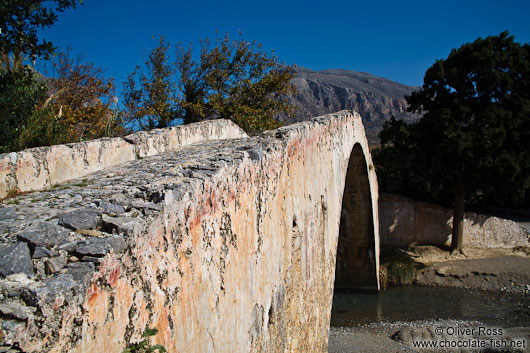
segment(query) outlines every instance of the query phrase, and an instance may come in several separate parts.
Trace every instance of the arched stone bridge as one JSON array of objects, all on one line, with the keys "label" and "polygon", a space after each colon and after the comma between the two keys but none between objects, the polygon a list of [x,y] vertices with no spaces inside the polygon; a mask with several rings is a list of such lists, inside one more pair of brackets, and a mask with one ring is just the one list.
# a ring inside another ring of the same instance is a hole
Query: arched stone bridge
[{"label": "arched stone bridge", "polygon": [[[0,156],[0,194],[9,197],[0,204],[1,260],[0,269],[0,311],[3,345],[14,344],[27,352],[120,352],[131,342],[137,342],[146,327],[159,329],[152,342],[163,344],[169,352],[326,352],[334,283],[338,286],[378,289],[379,242],[377,181],[359,114],[342,112],[267,132],[257,137],[245,137],[241,130],[228,121],[212,121],[116,139],[38,149]],[[53,185],[73,177],[78,179]]]}]

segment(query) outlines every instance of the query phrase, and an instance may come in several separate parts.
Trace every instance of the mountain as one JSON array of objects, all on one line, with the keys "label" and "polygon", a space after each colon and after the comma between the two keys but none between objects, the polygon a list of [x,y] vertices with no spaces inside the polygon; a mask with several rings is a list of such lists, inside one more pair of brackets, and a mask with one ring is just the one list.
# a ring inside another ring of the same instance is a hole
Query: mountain
[{"label": "mountain", "polygon": [[292,81],[297,90],[297,94],[289,98],[290,102],[296,106],[297,110],[293,116],[281,116],[280,120],[289,123],[307,120],[313,117],[346,109],[358,111],[362,118],[370,145],[379,143],[378,134],[386,120],[390,119],[393,114],[398,119],[413,121],[420,119],[420,115],[410,113],[406,111],[406,102],[404,97],[420,87],[403,85],[384,78],[375,76],[368,73],[339,69],[332,69],[317,71],[299,67],[295,71],[296,76]]}]

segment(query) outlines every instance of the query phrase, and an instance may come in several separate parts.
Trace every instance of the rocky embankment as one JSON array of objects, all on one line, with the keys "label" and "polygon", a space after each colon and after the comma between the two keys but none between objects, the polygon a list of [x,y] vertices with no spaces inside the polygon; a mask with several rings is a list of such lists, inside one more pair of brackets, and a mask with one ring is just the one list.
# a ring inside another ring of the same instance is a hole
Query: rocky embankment
[{"label": "rocky embankment", "polygon": [[297,91],[296,95],[289,97],[290,103],[297,107],[295,114],[289,117],[280,118],[288,123],[307,120],[313,117],[346,109],[358,111],[362,117],[368,140],[371,145],[379,143],[378,133],[382,128],[383,124],[393,116],[408,121],[418,120],[419,115],[407,112],[407,106],[404,96],[419,88],[400,84],[387,79],[375,76],[368,73],[337,69],[315,71],[300,67],[296,69],[296,76],[292,81]]}]

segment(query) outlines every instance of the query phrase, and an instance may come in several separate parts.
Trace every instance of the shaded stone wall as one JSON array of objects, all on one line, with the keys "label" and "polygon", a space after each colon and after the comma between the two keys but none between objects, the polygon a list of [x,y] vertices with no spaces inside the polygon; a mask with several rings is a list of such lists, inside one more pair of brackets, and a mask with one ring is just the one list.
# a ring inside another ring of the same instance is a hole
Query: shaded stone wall
[{"label": "shaded stone wall", "polygon": [[352,151],[347,171],[343,197],[337,254],[337,262],[335,288],[380,289],[376,270],[376,245],[374,235],[374,228],[372,208],[368,207],[371,203],[370,185],[365,157],[360,145],[356,144]]},{"label": "shaded stone wall", "polygon": [[122,163],[140,158],[178,149],[190,144],[202,141],[246,137],[246,133],[231,121],[222,119],[201,122],[164,129],[157,129],[147,132],[138,132],[122,138],[103,138],[85,142],[28,149],[23,151],[4,154],[0,154],[0,199],[29,191],[40,190],[65,181],[70,180]]},{"label": "shaded stone wall", "polygon": [[[437,205],[417,201],[396,195],[381,193],[379,202],[380,226],[380,233],[382,245],[389,246],[406,246],[414,243],[418,245],[426,244],[439,246],[450,245],[453,210]],[[464,222],[464,246],[482,248],[506,248],[520,246],[530,246],[529,235],[523,227],[514,221],[470,212],[466,212]]]},{"label": "shaded stone wall", "polygon": [[32,193],[3,201],[0,210],[4,263],[13,262],[23,266],[2,266],[0,317],[3,321],[1,333],[6,344],[17,343],[27,352],[121,352],[128,343],[138,341],[145,327],[155,327],[160,331],[153,341],[163,345],[171,352],[326,352],[327,348],[343,190],[352,149],[357,146],[352,162],[355,166],[366,158],[362,185],[364,206],[370,209],[376,257],[375,279],[378,273],[378,193],[376,177],[359,115],[342,112],[267,132],[260,136],[244,139],[211,141],[121,164],[47,191]]}]

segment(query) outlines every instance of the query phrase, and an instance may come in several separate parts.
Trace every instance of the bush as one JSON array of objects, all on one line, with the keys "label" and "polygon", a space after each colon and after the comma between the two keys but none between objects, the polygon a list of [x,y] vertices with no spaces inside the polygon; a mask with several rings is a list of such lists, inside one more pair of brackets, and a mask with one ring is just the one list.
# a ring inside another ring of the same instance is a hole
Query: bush
[{"label": "bush", "polygon": [[168,352],[167,351],[164,346],[160,345],[161,344],[151,345],[149,342],[149,337],[156,335],[158,331],[157,329],[151,329],[147,328],[142,335],[143,340],[138,343],[134,343],[129,345],[122,353],[151,353],[157,351],[160,353]]}]

